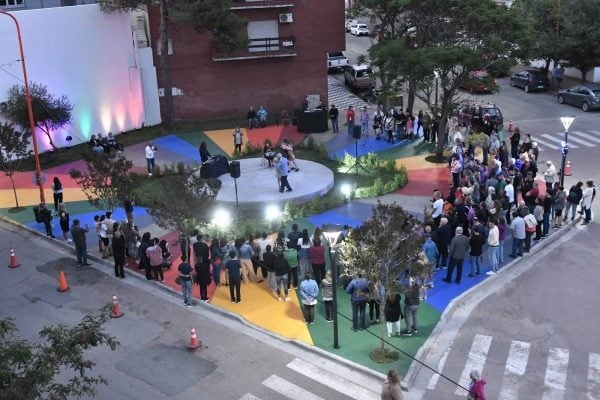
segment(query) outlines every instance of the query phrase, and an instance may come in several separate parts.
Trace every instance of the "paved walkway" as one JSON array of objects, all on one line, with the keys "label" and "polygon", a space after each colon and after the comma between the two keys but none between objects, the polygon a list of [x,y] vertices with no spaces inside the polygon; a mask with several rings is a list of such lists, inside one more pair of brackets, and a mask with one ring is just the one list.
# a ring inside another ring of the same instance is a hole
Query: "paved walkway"
[{"label": "paved walkway", "polygon": [[[340,349],[333,349],[331,324],[326,322],[321,304],[317,307],[316,325],[307,326],[303,323],[298,296],[292,293],[290,303],[279,302],[265,283],[247,283],[242,286],[242,303],[231,305],[227,286],[216,287],[212,283],[209,291],[212,301],[208,307],[217,307],[239,315],[249,322],[283,337],[316,346],[375,370],[385,372],[391,367],[405,373],[418,350],[438,323],[441,314],[453,299],[488,278],[485,274],[473,279],[464,278],[461,285],[449,285],[440,281],[442,274],[435,274],[435,286],[419,311],[419,334],[409,338],[395,337],[386,340],[390,346],[406,353],[394,364],[376,364],[369,359],[368,352],[379,345],[380,324],[372,324],[366,332],[351,332],[351,313],[348,295],[339,290]],[[409,174],[409,183],[405,188],[377,199],[356,200],[332,210],[296,221],[301,228],[313,229],[326,223],[336,223],[356,226],[371,216],[372,205],[378,200],[396,202],[412,213],[422,215],[434,188],[447,188],[449,181],[447,166],[425,162],[423,157],[433,151],[433,145],[417,142],[401,142],[394,145],[385,142],[373,143],[368,140],[365,144],[359,143],[360,154],[364,154],[368,148],[379,153],[382,158],[394,159],[398,165],[405,165]],[[212,154],[231,155],[232,149],[231,129],[220,131],[183,133],[164,135],[153,142],[158,143],[157,164],[169,164],[180,161],[191,166],[197,166],[197,147],[201,141],[206,141]],[[35,222],[31,206],[37,204],[39,195],[31,180],[31,171],[15,175],[15,181],[21,205],[29,206],[25,212],[13,214],[8,211],[14,204],[11,184],[5,176],[0,177],[0,214],[43,234],[43,225]],[[93,215],[101,213],[89,205],[83,194],[67,174],[70,169],[84,167],[80,160],[67,164],[44,171],[50,179],[58,175],[65,188],[65,201],[71,217],[93,226]],[[297,142],[304,137],[291,127],[267,127],[246,132],[246,137],[255,144],[261,144],[266,138],[278,144],[284,136]],[[328,133],[312,135],[317,142],[325,144],[329,153],[333,156],[353,151],[356,143],[345,134]],[[147,231],[172,243],[176,238],[175,234],[158,228],[143,208],[137,207],[133,216],[142,233]],[[125,148],[124,155],[133,161],[135,170],[144,172],[143,143]],[[177,263],[165,273],[165,288],[178,292],[180,288],[174,283]],[[95,234],[91,231],[88,236],[88,253],[98,256]],[[130,263],[128,267],[130,274],[142,276],[143,272]],[[125,220],[125,215],[121,208],[114,212],[115,220]],[[62,238],[57,218],[54,222],[54,236]],[[101,268],[112,268],[111,262],[98,260]],[[179,254],[179,246],[170,246],[176,261]],[[50,190],[46,188],[46,199],[53,199]],[[194,296],[199,298],[199,289],[194,287]],[[466,262],[465,271],[470,268]]]}]

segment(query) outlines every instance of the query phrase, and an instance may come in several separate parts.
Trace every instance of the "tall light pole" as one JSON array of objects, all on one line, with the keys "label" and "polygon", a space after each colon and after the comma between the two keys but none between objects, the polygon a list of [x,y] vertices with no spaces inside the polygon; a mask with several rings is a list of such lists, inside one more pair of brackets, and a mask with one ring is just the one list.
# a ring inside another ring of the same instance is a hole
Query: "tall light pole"
[{"label": "tall light pole", "polygon": [[339,275],[337,265],[332,256],[333,249],[342,231],[342,226],[335,224],[328,224],[323,226],[322,231],[328,241],[329,247],[329,256],[332,275],[332,306],[333,328],[333,342],[334,340],[333,348],[338,350],[339,346],[338,327],[337,304],[337,283]]},{"label": "tall light pole", "polygon": [[28,80],[25,62],[25,58],[19,24],[16,18],[10,13],[0,10],[0,14],[5,15],[12,19],[15,24],[19,48],[24,83],[26,102],[29,120],[29,126],[33,148],[36,172],[35,175],[35,182],[36,182],[40,192],[40,202],[45,204],[45,198],[42,178],[42,174],[35,130],[35,126]]},{"label": "tall light pole", "polygon": [[560,118],[562,124],[564,128],[564,140],[561,144],[562,159],[560,175],[560,186],[564,188],[564,181],[566,162],[568,151],[568,130],[575,118],[571,116],[564,116]]},{"label": "tall light pole", "polygon": [[435,111],[435,115],[438,115],[438,107],[439,87],[439,81],[440,75],[438,71],[436,70],[434,70],[435,84],[435,107],[434,105]]}]

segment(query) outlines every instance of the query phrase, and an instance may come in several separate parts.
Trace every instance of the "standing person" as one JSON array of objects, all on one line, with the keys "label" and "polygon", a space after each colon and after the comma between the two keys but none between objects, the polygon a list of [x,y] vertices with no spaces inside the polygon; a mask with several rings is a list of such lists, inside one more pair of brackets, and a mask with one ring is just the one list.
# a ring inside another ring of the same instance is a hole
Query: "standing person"
[{"label": "standing person", "polygon": [[162,268],[162,264],[163,260],[162,255],[162,250],[159,245],[159,238],[153,238],[150,246],[146,249],[146,253],[150,266],[151,270],[153,271],[155,280],[158,282],[164,282],[164,276]]},{"label": "standing person", "polygon": [[233,136],[234,150],[240,153],[242,152],[243,138],[243,133],[239,127],[236,127],[232,135]]},{"label": "standing person", "polygon": [[327,270],[324,278],[321,282],[322,298],[324,304],[325,312],[325,319],[328,323],[333,321],[333,313],[332,309],[333,299],[333,294],[332,275],[331,270]]},{"label": "standing person", "polygon": [[556,174],[556,169],[552,161],[548,160],[546,162],[546,167],[547,167],[543,174],[546,185],[546,189],[548,193],[551,191],[553,186]]},{"label": "standing person", "polygon": [[520,133],[520,129],[517,127],[515,127],[513,132],[509,139],[510,140],[511,150],[511,157],[515,159],[519,159],[519,153]]},{"label": "standing person", "polygon": [[354,123],[355,125],[355,113],[353,109],[353,106],[349,106],[347,111],[346,114],[346,120],[348,128],[348,135],[352,137],[353,133]]},{"label": "standing person", "polygon": [[235,246],[237,250],[245,281],[249,283],[250,276],[254,282],[261,283],[263,280],[258,277],[253,268],[252,259],[254,255],[254,251],[251,245],[247,242],[246,238],[243,237],[236,240],[236,244]]},{"label": "standing person", "polygon": [[487,274],[490,275],[494,274],[498,272],[499,256],[500,236],[500,232],[499,228],[496,224],[495,218],[488,221],[488,227],[489,229],[487,241],[488,245],[488,253],[490,261],[491,269]]},{"label": "standing person", "polygon": [[133,214],[134,210],[135,202],[133,195],[131,195],[126,198],[123,203],[124,210],[126,214],[126,216],[127,222],[132,224],[134,219]]},{"label": "standing person", "polygon": [[481,233],[480,226],[477,226],[472,229],[472,233],[469,239],[469,253],[471,262],[470,265],[470,272],[467,276],[471,278],[475,277],[475,275],[480,275],[481,271],[483,248],[485,241],[485,239]]},{"label": "standing person", "polygon": [[311,242],[308,233],[307,229],[303,229],[301,237],[298,240],[298,246],[299,250],[298,253],[300,276],[304,276],[308,273],[311,273],[310,252]]},{"label": "standing person", "polygon": [[[431,233],[427,232],[425,236],[426,239],[421,248],[422,253],[426,256],[425,260],[427,264],[422,276],[423,280],[422,284],[423,294],[423,299],[427,299],[427,292],[428,288],[433,288],[434,284],[433,279],[433,272],[437,264],[440,255],[437,244],[433,241]],[[426,229],[431,227],[427,226]]]},{"label": "standing person", "polygon": [[486,381],[481,378],[478,371],[472,370],[470,373],[470,378],[471,380],[469,384],[469,398],[475,400],[486,400],[484,388]]},{"label": "standing person", "polygon": [[455,266],[457,269],[457,274],[455,282],[459,285],[462,277],[462,269],[463,263],[469,248],[469,239],[463,235],[463,228],[459,226],[455,229],[455,234],[450,243],[449,254],[450,260],[448,268],[447,277],[441,280],[451,284],[451,282]]},{"label": "standing person", "polygon": [[201,301],[207,302],[209,301],[208,292],[208,286],[211,282],[210,263],[210,259],[206,258],[205,260],[204,258],[200,260],[200,262],[196,263],[194,269],[196,273],[196,277],[200,292],[200,297]]},{"label": "standing person", "polygon": [[209,246],[205,243],[201,234],[196,234],[196,241],[192,244],[192,248],[194,253],[194,265],[205,262],[210,260],[210,251]]},{"label": "standing person", "polygon": [[286,157],[288,159],[288,163],[291,170],[295,170],[298,173],[299,169],[296,162],[296,158],[294,152],[293,145],[292,141],[286,138],[282,142],[281,146],[282,152]]},{"label": "standing person", "polygon": [[401,297],[399,293],[390,292],[386,295],[386,299],[384,307],[384,313],[386,321],[387,333],[388,337],[400,335],[401,328],[400,323],[400,319],[405,317],[404,316],[401,309],[401,303],[400,305]]},{"label": "standing person", "polygon": [[386,132],[387,141],[393,144],[394,142],[394,131],[395,121],[394,117],[392,113],[388,113],[383,120],[383,125]]},{"label": "standing person", "polygon": [[404,313],[405,317],[406,329],[402,334],[406,336],[412,336],[412,334],[418,333],[417,324],[417,315],[420,305],[420,291],[419,284],[416,279],[408,289],[405,295],[404,302]]},{"label": "standing person", "polygon": [[325,275],[325,247],[321,244],[321,240],[318,238],[314,238],[312,246],[309,249],[309,253],[311,265],[313,270],[315,280],[319,285],[323,279]]},{"label": "standing person", "polygon": [[442,217],[440,220],[440,224],[439,228],[435,232],[435,242],[438,248],[439,253],[438,262],[436,263],[437,269],[446,269],[448,264],[448,247],[451,241],[451,227],[446,217]]},{"label": "standing person", "polygon": [[373,127],[376,138],[376,140],[380,140],[381,138],[381,134],[383,122],[385,115],[384,113],[379,106],[378,106],[373,116]]},{"label": "standing person", "polygon": [[289,167],[288,160],[285,154],[282,154],[277,164],[277,171],[279,175],[280,183],[279,193],[283,193],[284,189],[287,189],[288,193],[292,191],[292,188],[289,183],[288,180]]},{"label": "standing person", "polygon": [[258,120],[259,127],[264,128],[267,124],[267,118],[268,114],[264,106],[260,105],[259,108],[256,113],[256,116]]},{"label": "standing person", "polygon": [[229,258],[225,264],[225,266],[228,272],[229,280],[229,286],[231,302],[233,303],[237,303],[241,302],[241,265],[240,260],[236,258],[236,252],[232,250],[228,254]]},{"label": "standing person", "polygon": [[157,151],[157,147],[153,144],[150,142],[146,145],[145,150],[145,155],[147,163],[147,167],[148,175],[150,178],[152,175],[153,170],[155,166],[155,152]]},{"label": "standing person", "polygon": [[526,233],[525,222],[517,210],[513,214],[513,218],[510,225],[511,233],[513,237],[511,254],[508,256],[515,258],[518,256],[523,256],[523,249],[524,241],[526,237]]},{"label": "standing person", "polygon": [[553,200],[553,204],[555,217],[554,222],[554,228],[562,228],[562,218],[563,212],[566,202],[567,197],[563,186],[559,186],[555,193]]},{"label": "standing person", "polygon": [[84,228],[81,227],[79,219],[74,219],[73,224],[70,231],[74,242],[78,266],[90,266],[87,259],[87,255],[86,234],[89,230],[87,223]]},{"label": "standing person", "polygon": [[434,221],[436,229],[440,226],[440,221],[442,216],[443,208],[443,204],[444,202],[442,198],[441,192],[437,189],[434,193],[434,198],[432,204],[432,212],[431,216]]},{"label": "standing person", "polygon": [[564,216],[564,221],[567,222],[568,220],[569,210],[571,210],[571,221],[574,220],[576,211],[579,204],[583,196],[583,189],[582,191],[583,182],[579,181],[576,185],[574,185],[570,188],[568,193],[567,198],[566,210]]},{"label": "standing person", "polygon": [[338,126],[339,111],[336,107],[335,104],[332,104],[330,109],[328,113],[329,118],[331,122],[332,129],[332,133],[339,133],[339,124]]},{"label": "standing person", "polygon": [[383,289],[382,285],[378,282],[372,281],[368,281],[369,289],[368,303],[369,307],[369,318],[370,324],[376,323],[380,323],[380,308]]},{"label": "standing person", "polygon": [[55,238],[52,231],[52,213],[50,209],[48,209],[45,203],[40,203],[39,208],[39,214],[41,221],[44,225],[46,233],[46,236],[48,236],[52,238]]},{"label": "standing person", "polygon": [[591,205],[595,197],[596,193],[596,189],[592,180],[588,180],[586,183],[586,187],[583,192],[581,204],[582,210],[584,213],[584,220],[581,225],[587,225],[591,220]]},{"label": "standing person", "polygon": [[251,129],[258,126],[257,116],[256,112],[253,108],[252,105],[247,113],[248,128]]},{"label": "standing person", "polygon": [[366,329],[366,318],[365,313],[367,300],[369,292],[368,282],[359,271],[357,277],[353,278],[346,288],[346,292],[351,295],[352,313],[353,331],[364,330]]},{"label": "standing person", "polygon": [[202,141],[199,147],[199,153],[201,165],[202,164],[206,162],[209,161],[212,156],[208,150],[207,147],[206,142]]},{"label": "standing person", "polygon": [[118,277],[122,279],[125,278],[124,269],[125,264],[126,260],[126,244],[125,237],[120,229],[114,232],[113,236],[112,245],[112,249],[114,261],[114,267],[115,277]]},{"label": "standing person", "polygon": [[178,268],[178,272],[181,279],[182,292],[183,296],[184,304],[187,307],[191,307],[193,303],[192,296],[192,269],[191,265],[187,262],[187,258],[185,254],[181,254],[181,262]]},{"label": "standing person", "polygon": [[[276,280],[275,266],[277,257],[277,254],[272,252],[272,246],[269,244],[267,244],[264,254],[261,255],[261,269],[266,270],[267,272],[267,281],[273,292],[276,292],[278,287]],[[285,273],[287,274],[287,269]],[[287,281],[286,286],[287,288]]]},{"label": "standing person", "polygon": [[387,380],[383,383],[382,387],[381,396],[381,400],[403,400],[402,389],[399,375],[393,370],[389,370],[387,374]]},{"label": "standing person", "polygon": [[529,252],[531,248],[531,238],[538,228],[538,223],[536,218],[534,214],[525,209],[523,218],[525,223],[525,230],[526,234],[524,243],[525,247],[525,252]]},{"label": "standing person", "polygon": [[363,136],[367,136],[368,138],[369,130],[369,115],[366,106],[361,109],[360,117],[361,129],[361,135]]},{"label": "standing person", "polygon": [[317,283],[312,277],[310,273],[306,273],[305,278],[300,285],[300,290],[299,290],[302,300],[305,322],[311,325],[315,324],[314,323],[314,309],[317,302],[317,298],[319,293],[319,289]]},{"label": "standing person", "polygon": [[542,200],[543,213],[542,234],[542,238],[548,237],[550,226],[550,221],[552,213],[553,205],[553,200],[551,192],[547,192]]},{"label": "standing person", "polygon": [[59,209],[59,204],[63,203],[63,187],[61,182],[58,177],[54,177],[52,185],[53,195],[55,213],[58,215]]},{"label": "standing person", "polygon": [[267,259],[273,258],[273,266],[275,282],[275,287],[278,297],[278,301],[282,301],[281,294],[281,287],[283,284],[283,288],[286,302],[291,301],[288,295],[289,285],[288,279],[290,270],[289,264],[287,260],[284,256],[283,252],[271,253],[273,252],[268,251],[265,255],[266,260]]},{"label": "standing person", "polygon": [[64,240],[69,243],[73,241],[68,237],[69,229],[69,225],[70,219],[69,214],[66,209],[66,207],[64,203],[60,203],[59,206],[59,222],[61,230],[62,231]]},{"label": "standing person", "polygon": [[110,242],[110,240],[108,236],[108,226],[106,223],[106,216],[104,215],[100,215],[99,223],[100,229],[100,236],[102,243],[102,259],[107,259],[109,250],[108,250]]}]

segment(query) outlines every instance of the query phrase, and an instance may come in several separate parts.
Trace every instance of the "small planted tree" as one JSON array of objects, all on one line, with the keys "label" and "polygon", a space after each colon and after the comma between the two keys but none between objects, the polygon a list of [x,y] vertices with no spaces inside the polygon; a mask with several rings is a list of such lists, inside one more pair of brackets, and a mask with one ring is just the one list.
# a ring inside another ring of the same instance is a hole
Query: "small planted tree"
[{"label": "small planted tree", "polygon": [[[73,107],[65,96],[56,97],[50,93],[45,85],[35,83],[31,82],[29,86],[35,127],[39,129],[45,133],[53,150],[57,150],[52,137],[52,132],[70,123],[72,119],[72,113]],[[25,90],[24,86],[16,85],[9,89],[8,94],[6,114],[11,121],[24,128],[29,126],[29,115],[27,107]]]},{"label": "small planted tree", "polygon": [[[383,286],[385,293],[396,292],[401,292],[405,289],[403,285],[409,280],[408,276],[414,276],[421,275],[421,265],[416,263],[421,245],[421,239],[417,233],[420,226],[419,221],[405,211],[397,204],[385,204],[378,202],[377,206],[373,208],[373,215],[359,227],[352,229],[340,249],[340,258],[345,267],[355,274],[360,271],[367,280],[374,282],[378,282]],[[398,353],[386,348],[384,338],[385,334],[383,322],[380,331],[380,346],[372,351],[370,355],[375,362],[390,362],[398,358]],[[380,300],[382,306],[386,303],[383,295]]]},{"label": "small planted tree", "polygon": [[87,170],[81,171],[77,169],[70,170],[69,174],[82,189],[90,204],[101,210],[112,211],[120,205],[122,200],[131,196],[133,189],[133,178],[130,172],[133,162],[120,155],[115,156],[104,153],[99,154],[90,152],[84,155],[83,159],[87,166]]},{"label": "small planted tree", "polygon": [[[11,319],[0,319],[0,400],[29,399],[33,400],[44,399],[66,400],[73,398],[92,398],[96,393],[95,385],[108,383],[103,377],[89,374],[95,364],[92,359],[87,358],[86,350],[104,345],[113,350],[120,344],[117,340],[104,331],[103,325],[109,318],[112,306],[109,305],[95,314],[86,315],[79,324],[71,328],[61,325],[44,327],[39,334],[42,342],[30,342],[19,337],[17,329]],[[60,373],[60,380],[54,379]]]},{"label": "small planted tree", "polygon": [[20,132],[14,129],[13,125],[8,123],[4,123],[0,125],[0,170],[10,179],[14,195],[16,207],[10,211],[18,212],[22,209],[19,205],[17,192],[13,177],[15,172],[19,169],[23,160],[31,156],[32,151],[28,149],[29,141],[29,134]]}]

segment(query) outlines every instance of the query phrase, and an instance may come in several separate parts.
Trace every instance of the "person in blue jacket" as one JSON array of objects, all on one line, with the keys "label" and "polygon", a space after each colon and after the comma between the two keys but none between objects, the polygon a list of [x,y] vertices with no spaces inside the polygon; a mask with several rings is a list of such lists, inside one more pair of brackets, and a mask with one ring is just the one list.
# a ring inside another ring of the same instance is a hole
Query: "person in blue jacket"
[{"label": "person in blue jacket", "polygon": [[314,314],[315,305],[317,304],[317,298],[319,294],[319,290],[318,286],[316,282],[312,277],[310,273],[306,273],[305,278],[300,285],[299,289],[302,301],[305,321],[309,324],[314,324],[315,315]]}]

